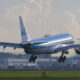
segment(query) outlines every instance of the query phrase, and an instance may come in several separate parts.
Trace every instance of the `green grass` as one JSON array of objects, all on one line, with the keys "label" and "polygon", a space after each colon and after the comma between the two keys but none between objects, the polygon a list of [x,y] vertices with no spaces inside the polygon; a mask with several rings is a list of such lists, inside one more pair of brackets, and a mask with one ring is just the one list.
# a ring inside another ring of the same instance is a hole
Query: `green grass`
[{"label": "green grass", "polygon": [[80,72],[71,72],[67,71],[69,72],[66,72],[62,71],[64,72],[59,71],[57,72],[45,72],[47,74],[44,75],[42,74],[43,72],[0,72],[0,80],[76,80],[74,79],[79,80],[80,80]]}]

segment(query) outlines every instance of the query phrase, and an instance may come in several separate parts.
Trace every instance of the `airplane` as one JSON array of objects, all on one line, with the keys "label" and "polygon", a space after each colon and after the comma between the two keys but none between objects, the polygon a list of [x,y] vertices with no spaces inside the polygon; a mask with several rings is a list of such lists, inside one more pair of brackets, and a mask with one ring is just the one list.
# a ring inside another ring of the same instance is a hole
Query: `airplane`
[{"label": "airplane", "polygon": [[3,48],[9,47],[13,47],[14,49],[19,48],[23,48],[25,53],[27,54],[31,54],[30,59],[29,57],[29,62],[31,62],[35,63],[35,62],[37,58],[36,54],[37,55],[44,54],[54,54],[60,52],[61,52],[61,56],[59,57],[58,62],[61,63],[61,62],[64,63],[66,59],[66,58],[65,54],[69,54],[69,50],[68,52],[69,49],[74,49],[77,54],[80,54],[80,44],[74,44],[74,42],[75,42],[73,37],[72,34],[66,33],[53,36],[48,36],[37,39],[31,40],[29,37],[28,33],[25,28],[25,26],[23,22],[22,16],[19,16],[20,28],[21,32],[20,30],[22,42],[20,43],[12,43],[0,42],[0,46],[3,46]]}]

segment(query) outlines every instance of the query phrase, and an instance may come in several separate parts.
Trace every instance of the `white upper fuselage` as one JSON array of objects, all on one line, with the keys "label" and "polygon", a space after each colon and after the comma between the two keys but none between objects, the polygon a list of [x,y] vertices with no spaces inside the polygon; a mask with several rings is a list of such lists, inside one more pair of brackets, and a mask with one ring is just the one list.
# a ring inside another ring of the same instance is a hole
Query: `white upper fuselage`
[{"label": "white upper fuselage", "polygon": [[[68,45],[74,43],[74,39],[72,35],[67,33],[65,34],[61,34],[59,35],[46,37],[34,40],[29,41],[29,42],[34,44],[34,45],[32,45],[28,47],[26,44],[26,42],[25,42],[22,44],[25,49],[25,51],[29,54],[48,54],[55,53],[56,48],[66,45]],[[42,43],[40,44],[35,44],[33,43]]]}]

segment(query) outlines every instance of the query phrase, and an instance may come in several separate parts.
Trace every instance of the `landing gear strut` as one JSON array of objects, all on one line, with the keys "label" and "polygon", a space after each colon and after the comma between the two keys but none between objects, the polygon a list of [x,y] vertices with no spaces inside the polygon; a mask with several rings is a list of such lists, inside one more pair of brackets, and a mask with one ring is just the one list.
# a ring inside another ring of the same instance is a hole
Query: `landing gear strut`
[{"label": "landing gear strut", "polygon": [[66,51],[62,51],[62,55],[60,57],[58,61],[59,63],[63,62],[64,63],[66,59],[66,56],[64,56],[65,52]]},{"label": "landing gear strut", "polygon": [[35,63],[35,62],[37,58],[37,56],[33,55],[31,55],[30,59],[29,57],[29,62],[31,62]]}]

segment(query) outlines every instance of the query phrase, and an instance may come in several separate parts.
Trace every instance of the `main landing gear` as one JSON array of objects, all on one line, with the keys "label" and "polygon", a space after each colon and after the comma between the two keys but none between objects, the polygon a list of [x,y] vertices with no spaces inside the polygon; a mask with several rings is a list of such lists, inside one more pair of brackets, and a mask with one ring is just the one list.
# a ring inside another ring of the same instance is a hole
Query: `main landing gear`
[{"label": "main landing gear", "polygon": [[66,59],[66,56],[63,56],[61,55],[58,61],[59,63],[63,62],[64,63]]},{"label": "main landing gear", "polygon": [[37,56],[33,55],[32,54],[30,58],[29,59],[30,64],[32,61],[34,64],[37,58]]},{"label": "main landing gear", "polygon": [[61,62],[64,63],[66,59],[66,55],[65,57],[64,54],[68,54],[68,51],[64,51],[63,49],[62,54],[59,59],[58,62],[61,63]]}]

